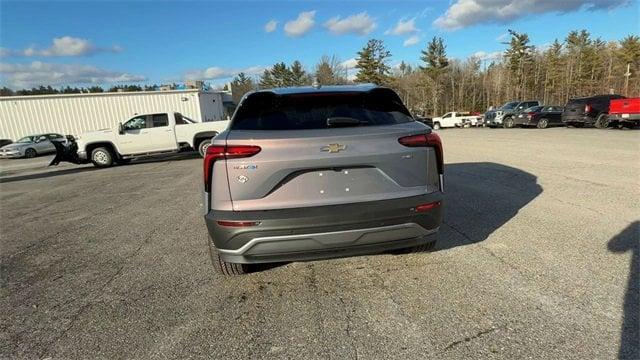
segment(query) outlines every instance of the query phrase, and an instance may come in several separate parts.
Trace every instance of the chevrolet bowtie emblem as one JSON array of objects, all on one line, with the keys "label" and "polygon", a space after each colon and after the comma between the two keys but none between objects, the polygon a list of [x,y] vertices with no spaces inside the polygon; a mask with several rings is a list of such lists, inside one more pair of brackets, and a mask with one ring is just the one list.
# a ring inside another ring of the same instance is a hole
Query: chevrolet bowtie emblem
[{"label": "chevrolet bowtie emblem", "polygon": [[348,147],[345,145],[344,145],[333,143],[335,144],[328,144],[328,145],[321,148],[321,151],[332,153],[336,153],[340,151],[344,150]]}]

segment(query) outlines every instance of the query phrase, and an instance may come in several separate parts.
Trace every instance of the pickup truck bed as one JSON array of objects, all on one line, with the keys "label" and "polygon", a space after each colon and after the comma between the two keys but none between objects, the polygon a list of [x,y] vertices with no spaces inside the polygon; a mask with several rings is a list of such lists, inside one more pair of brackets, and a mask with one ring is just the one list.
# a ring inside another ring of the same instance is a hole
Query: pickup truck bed
[{"label": "pickup truck bed", "polygon": [[640,124],[640,98],[628,98],[624,99],[612,99],[610,103],[609,118],[609,122],[626,123],[632,123],[636,125]]}]

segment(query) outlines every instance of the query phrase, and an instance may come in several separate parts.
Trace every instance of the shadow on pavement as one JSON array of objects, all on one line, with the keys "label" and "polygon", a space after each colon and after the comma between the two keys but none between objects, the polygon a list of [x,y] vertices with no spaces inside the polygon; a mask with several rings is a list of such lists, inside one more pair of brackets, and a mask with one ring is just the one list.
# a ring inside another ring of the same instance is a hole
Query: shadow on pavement
[{"label": "shadow on pavement", "polygon": [[[444,223],[440,233],[439,242],[435,250],[441,250],[482,241],[515,216],[525,206],[542,193],[543,189],[537,182],[537,177],[529,173],[516,168],[500,164],[487,162],[477,163],[457,163],[445,165],[445,206]],[[447,227],[451,228],[453,234],[448,231]],[[462,236],[450,236],[457,234]]]},{"label": "shadow on pavement", "polygon": [[615,253],[620,253],[631,252],[631,261],[627,287],[623,307],[623,321],[621,331],[620,346],[618,356],[619,359],[640,359],[640,289],[639,285],[640,281],[640,255],[639,251],[640,233],[640,220],[632,223],[620,233],[611,239],[608,244],[608,250]]},{"label": "shadow on pavement", "polygon": [[[40,170],[43,172],[12,176],[8,175],[0,178],[0,183],[8,183],[20,181],[47,178],[63,175],[73,174],[83,172],[99,170],[105,171],[108,169],[99,169],[92,166],[83,166],[81,167],[77,167],[59,170],[51,170],[56,168],[54,167],[44,167],[34,168],[31,170]],[[200,157],[197,152],[186,152],[161,156],[136,159],[126,166],[134,166],[138,164],[154,163],[158,162],[177,161],[183,160],[196,159]],[[22,169],[20,170],[27,171],[31,169]],[[116,166],[123,166],[121,165],[113,165]]]}]

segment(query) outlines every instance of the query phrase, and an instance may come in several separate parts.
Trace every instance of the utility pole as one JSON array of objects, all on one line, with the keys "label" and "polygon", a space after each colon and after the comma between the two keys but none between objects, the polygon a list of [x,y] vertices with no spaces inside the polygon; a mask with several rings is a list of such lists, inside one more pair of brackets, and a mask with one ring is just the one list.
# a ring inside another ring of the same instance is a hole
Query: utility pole
[{"label": "utility pole", "polygon": [[627,69],[625,75],[624,73],[625,79],[625,96],[628,96],[628,87],[629,77],[631,76],[630,69],[630,63],[627,64]]}]

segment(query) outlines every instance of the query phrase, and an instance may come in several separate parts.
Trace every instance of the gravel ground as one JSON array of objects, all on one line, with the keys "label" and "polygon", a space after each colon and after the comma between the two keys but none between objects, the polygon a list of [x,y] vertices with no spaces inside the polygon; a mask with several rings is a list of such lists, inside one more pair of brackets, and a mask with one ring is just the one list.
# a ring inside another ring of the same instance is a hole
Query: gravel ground
[{"label": "gravel ground", "polygon": [[201,160],[191,155],[175,156],[165,161],[147,161],[105,169],[67,165],[51,169],[45,168],[48,159],[0,160],[0,358],[256,358],[376,358],[393,359],[492,358],[581,359],[640,358],[638,325],[639,303],[640,131],[560,129],[462,129],[441,131],[447,164],[445,218],[436,252],[406,255],[379,255],[286,264],[246,276],[225,278],[212,271],[206,248],[207,235],[201,213]]}]

